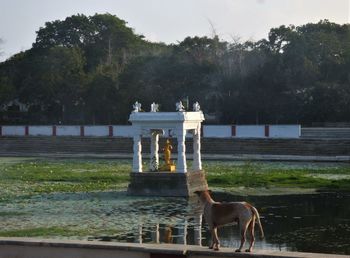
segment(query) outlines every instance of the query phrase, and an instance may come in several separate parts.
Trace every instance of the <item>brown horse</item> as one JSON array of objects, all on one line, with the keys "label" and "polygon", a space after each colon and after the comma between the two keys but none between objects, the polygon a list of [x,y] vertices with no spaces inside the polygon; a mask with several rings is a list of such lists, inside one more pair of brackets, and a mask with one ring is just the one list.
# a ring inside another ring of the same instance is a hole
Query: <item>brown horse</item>
[{"label": "brown horse", "polygon": [[235,252],[241,252],[246,240],[246,234],[247,228],[251,235],[249,248],[244,251],[251,252],[255,241],[254,233],[255,221],[257,220],[260,230],[261,234],[261,238],[264,238],[264,234],[259,215],[257,209],[250,204],[245,202],[232,202],[224,203],[216,202],[212,199],[208,190],[204,191],[197,191],[195,192],[198,196],[203,208],[203,214],[206,221],[211,231],[212,237],[212,242],[209,247],[210,249],[219,250],[220,244],[217,233],[217,228],[224,225],[229,223],[238,222],[240,229],[241,242],[239,247]]}]

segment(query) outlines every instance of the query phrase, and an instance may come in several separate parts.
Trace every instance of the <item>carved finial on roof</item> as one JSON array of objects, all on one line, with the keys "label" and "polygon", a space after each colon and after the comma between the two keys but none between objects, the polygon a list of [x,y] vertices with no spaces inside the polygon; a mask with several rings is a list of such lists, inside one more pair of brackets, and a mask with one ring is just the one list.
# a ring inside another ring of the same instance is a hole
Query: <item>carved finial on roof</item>
[{"label": "carved finial on roof", "polygon": [[197,112],[201,110],[200,107],[199,103],[197,102],[196,101],[193,105],[193,111]]},{"label": "carved finial on roof", "polygon": [[141,105],[142,107],[141,102],[140,104],[137,100],[133,105],[133,112],[140,112],[141,110]]},{"label": "carved finial on roof", "polygon": [[151,105],[151,112],[158,112],[159,110],[159,104],[156,104],[154,101]]},{"label": "carved finial on roof", "polygon": [[184,108],[183,103],[182,105],[182,101],[180,101],[176,103],[176,111],[181,112],[185,111]]}]

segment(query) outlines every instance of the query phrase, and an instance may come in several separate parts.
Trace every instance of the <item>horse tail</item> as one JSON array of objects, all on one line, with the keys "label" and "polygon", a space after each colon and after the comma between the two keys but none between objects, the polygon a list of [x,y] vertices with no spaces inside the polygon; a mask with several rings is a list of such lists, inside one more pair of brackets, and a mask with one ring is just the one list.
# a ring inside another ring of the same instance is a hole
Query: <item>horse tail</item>
[{"label": "horse tail", "polygon": [[261,233],[260,236],[261,239],[264,239],[264,233],[261,223],[259,214],[256,208],[252,206],[251,205],[251,209],[253,213],[257,220],[259,226],[260,232]]}]

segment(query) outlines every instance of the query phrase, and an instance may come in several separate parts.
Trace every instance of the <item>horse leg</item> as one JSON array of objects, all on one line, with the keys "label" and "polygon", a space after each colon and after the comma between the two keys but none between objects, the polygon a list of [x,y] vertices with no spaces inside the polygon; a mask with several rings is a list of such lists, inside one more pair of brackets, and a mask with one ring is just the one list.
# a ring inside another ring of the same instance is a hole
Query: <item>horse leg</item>
[{"label": "horse leg", "polygon": [[241,252],[242,249],[245,243],[246,239],[246,233],[249,222],[250,221],[244,220],[240,220],[240,232],[241,240],[240,247],[234,251],[237,252]]},{"label": "horse leg", "polygon": [[254,229],[255,227],[255,217],[254,215],[251,221],[250,220],[249,226],[248,228],[251,236],[250,240],[250,244],[249,248],[244,251],[249,252],[251,252],[253,248],[255,241]]},{"label": "horse leg", "polygon": [[217,233],[217,227],[214,227],[212,232],[214,243],[213,247],[215,251],[218,251],[220,247],[220,244],[219,239]]}]

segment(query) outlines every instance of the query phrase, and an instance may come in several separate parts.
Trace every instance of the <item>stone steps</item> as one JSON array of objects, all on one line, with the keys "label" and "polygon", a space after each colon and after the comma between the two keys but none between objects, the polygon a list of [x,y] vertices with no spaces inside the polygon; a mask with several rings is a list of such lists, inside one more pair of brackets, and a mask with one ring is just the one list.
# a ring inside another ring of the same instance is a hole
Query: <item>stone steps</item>
[{"label": "stone steps", "polygon": [[[305,138],[297,139],[263,139],[221,138],[202,138],[202,154],[223,154],[232,155],[247,154],[270,155],[298,155],[321,156],[346,156],[350,155],[350,139],[315,139],[317,138],[309,139]],[[32,153],[94,153],[98,154],[125,153],[131,153],[133,142],[131,138],[111,137],[0,137],[0,154],[17,153],[21,154]],[[150,142],[147,138],[142,140],[142,145],[143,153],[149,153],[150,147]],[[192,153],[192,138],[186,139],[186,153]],[[176,139],[172,140],[174,154],[177,149]],[[160,153],[164,144],[165,138],[160,138]]]},{"label": "stone steps", "polygon": [[340,139],[350,139],[350,128],[323,128],[319,127],[321,128],[302,128],[301,131],[301,137],[304,138],[320,138],[327,139],[331,138]]}]

